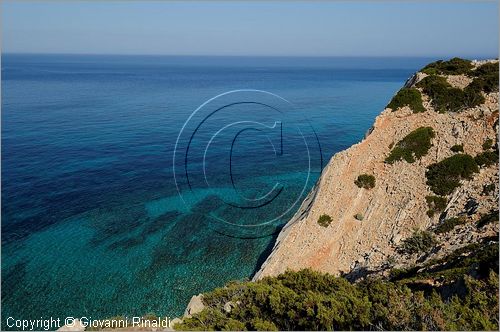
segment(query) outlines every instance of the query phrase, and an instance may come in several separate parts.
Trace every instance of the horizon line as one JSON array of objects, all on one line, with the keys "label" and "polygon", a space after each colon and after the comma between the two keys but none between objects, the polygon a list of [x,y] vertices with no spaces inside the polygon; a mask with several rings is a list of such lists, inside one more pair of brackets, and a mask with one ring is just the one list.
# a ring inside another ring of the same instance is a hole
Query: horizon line
[{"label": "horizon line", "polygon": [[441,58],[464,57],[472,57],[498,59],[498,54],[494,55],[458,55],[456,54],[452,55],[448,54],[420,55],[305,55],[286,55],[272,54],[268,55],[264,54],[250,54],[246,55],[242,54],[176,54],[132,53],[84,53],[62,52],[16,52],[1,52],[1,55],[50,55],[99,56],[148,56],[171,57],[254,57],[285,58],[283,57],[292,58],[352,58],[429,58]]}]

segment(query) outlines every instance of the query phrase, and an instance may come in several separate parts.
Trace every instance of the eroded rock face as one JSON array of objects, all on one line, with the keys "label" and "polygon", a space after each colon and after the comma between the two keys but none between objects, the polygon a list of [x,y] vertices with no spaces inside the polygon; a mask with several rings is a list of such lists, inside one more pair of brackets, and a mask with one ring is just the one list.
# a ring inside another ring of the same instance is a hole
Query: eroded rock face
[{"label": "eroded rock face", "polygon": [[[368,270],[376,270],[385,265],[390,257],[398,263],[414,259],[398,255],[395,250],[398,244],[412,233],[415,228],[426,229],[439,223],[440,212],[431,218],[426,215],[428,208],[425,197],[433,194],[426,184],[425,172],[427,167],[455,154],[450,149],[453,145],[463,144],[464,153],[474,156],[483,151],[482,144],[488,138],[497,141],[495,123],[498,116],[498,93],[487,94],[485,104],[457,113],[440,114],[433,110],[428,97],[423,94],[423,104],[427,111],[415,114],[406,106],[395,111],[386,108],[376,119],[371,133],[361,142],[333,156],[309,198],[309,202],[302,207],[281,233],[272,253],[253,279],[280,274],[288,269],[296,270],[307,268],[335,274],[348,273],[361,267]],[[496,224],[478,230],[474,224],[482,214],[498,207],[498,185],[492,193],[486,194],[482,191],[486,184],[498,184],[498,163],[475,174],[473,180],[465,181],[448,197],[449,202],[444,212],[447,218],[465,214],[469,221],[451,232],[438,236],[441,243],[440,251],[432,255],[442,255],[449,250],[465,245],[480,238],[496,234]],[[413,163],[399,161],[392,164],[383,163],[389,154],[392,146],[416,128],[431,126],[435,133],[431,148],[425,156]],[[358,188],[354,183],[357,176],[364,173],[375,175],[376,187],[370,190]],[[317,220],[321,214],[329,214],[334,221],[326,228],[318,225]],[[455,76],[447,78],[454,86],[465,86],[470,83],[467,78]],[[420,74],[411,82],[412,86],[426,75]],[[356,220],[354,216],[359,213],[364,216],[362,221]]]}]

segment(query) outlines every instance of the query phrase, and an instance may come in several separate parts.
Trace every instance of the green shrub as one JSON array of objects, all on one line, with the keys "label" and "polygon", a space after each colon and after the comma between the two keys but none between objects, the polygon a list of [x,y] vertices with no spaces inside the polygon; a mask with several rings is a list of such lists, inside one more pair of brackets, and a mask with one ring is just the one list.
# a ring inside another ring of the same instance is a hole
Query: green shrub
[{"label": "green shrub", "polygon": [[415,113],[425,112],[427,110],[423,106],[422,101],[422,97],[420,91],[414,88],[403,88],[398,91],[396,95],[395,95],[387,106],[389,108],[395,111],[399,108],[406,106],[409,106],[411,110]]},{"label": "green shrub", "polygon": [[489,151],[485,151],[475,156],[474,159],[478,166],[484,167],[482,166],[488,167],[498,163],[498,159],[499,157],[497,153],[498,152]]},{"label": "green shrub", "polygon": [[404,160],[412,164],[416,160],[427,154],[428,151],[432,145],[431,140],[435,135],[433,129],[430,127],[420,127],[410,133],[397,143],[395,147],[392,150],[389,156],[385,160],[385,162],[391,164],[396,161],[404,159]]},{"label": "green shrub", "polygon": [[[379,278],[368,278],[360,282],[352,283],[343,278],[317,272],[307,269],[295,272],[289,271],[275,277],[267,277],[255,282],[233,283],[204,294],[205,309],[175,326],[177,330],[325,330],[498,330],[498,242],[491,244],[476,244],[459,249],[441,259],[405,270],[391,269],[390,274],[397,277],[390,280]],[[230,301],[237,305],[229,312],[224,311],[224,304]]]},{"label": "green shrub", "polygon": [[[426,77],[417,84],[432,100],[433,107],[439,112],[456,112],[482,104],[485,100],[482,92],[489,93],[497,91],[499,82],[498,63],[487,63],[480,66],[475,70],[472,70],[473,67],[470,61],[456,58],[446,61],[437,61],[426,66],[422,71],[430,75]],[[469,85],[463,89],[455,88],[448,83],[444,77],[436,76],[439,74],[447,75],[462,74],[475,77]]]},{"label": "green shrub", "polygon": [[493,140],[490,138],[489,138],[485,140],[482,145],[483,150],[488,150],[492,148],[493,144]]},{"label": "green shrub", "polygon": [[463,89],[453,87],[448,83],[444,77],[432,75],[426,77],[416,84],[418,87],[422,88],[423,92],[427,94],[431,98],[431,102],[436,111],[441,113],[448,112],[459,112],[467,108],[470,108],[481,104],[485,101],[484,97],[481,93],[480,87],[471,83],[470,85]]},{"label": "green shrub", "polygon": [[447,202],[447,201],[446,197],[436,196],[426,196],[426,200],[429,210],[428,208],[427,214],[429,217],[433,217],[435,213],[441,212],[446,208]]},{"label": "green shrub", "polygon": [[498,91],[499,83],[499,63],[487,63],[478,67],[472,74],[477,77],[471,84],[472,85],[476,86],[476,88],[481,90],[487,93]]},{"label": "green shrub", "polygon": [[405,239],[400,247],[400,251],[407,254],[417,254],[428,253],[437,243],[437,242],[433,234],[428,231],[424,231],[416,230],[410,237]]},{"label": "green shrub", "polygon": [[441,74],[449,75],[470,74],[473,66],[470,60],[463,59],[455,57],[447,61],[443,61],[441,60],[431,63],[424,67],[421,71],[430,75]]},{"label": "green shrub", "polygon": [[499,63],[497,62],[495,63],[489,62],[479,66],[476,70],[472,72],[473,76],[480,77],[496,74],[498,75],[499,71]]},{"label": "green shrub", "polygon": [[493,76],[479,77],[474,79],[467,87],[469,89],[478,92],[484,91],[485,93],[489,93],[498,91],[498,73],[495,78],[495,76]]},{"label": "green shrub", "polygon": [[443,221],[434,229],[434,233],[439,234],[446,233],[452,230],[457,226],[465,223],[466,219],[462,217],[457,217],[453,218],[450,218]]},{"label": "green shrub", "polygon": [[323,227],[327,227],[331,224],[332,220],[332,219],[329,215],[325,214],[322,214],[318,219],[318,224]]},{"label": "green shrub", "polygon": [[358,213],[354,215],[354,218],[357,220],[362,221],[364,219],[363,214],[359,213]]},{"label": "green shrub", "polygon": [[270,321],[264,320],[263,320],[260,318],[256,318],[251,322],[252,328],[251,330],[260,331],[278,331],[278,329],[274,323]]},{"label": "green shrub", "polygon": [[455,145],[450,148],[451,151],[457,153],[457,152],[461,152],[465,151],[463,149],[463,144],[459,144],[461,145]]},{"label": "green shrub", "polygon": [[373,175],[365,174],[361,174],[363,175],[359,175],[357,179],[353,182],[360,188],[369,189],[371,189],[375,187],[375,178]]},{"label": "green shrub", "polygon": [[460,185],[460,180],[465,179],[471,179],[474,173],[480,172],[478,166],[474,159],[470,155],[464,154],[457,154],[429,166],[426,172],[427,183],[435,194],[444,196],[449,194]]},{"label": "green shrub", "polygon": [[497,210],[493,210],[486,214],[481,216],[481,217],[476,224],[477,228],[481,228],[490,223],[499,221],[499,211]]}]

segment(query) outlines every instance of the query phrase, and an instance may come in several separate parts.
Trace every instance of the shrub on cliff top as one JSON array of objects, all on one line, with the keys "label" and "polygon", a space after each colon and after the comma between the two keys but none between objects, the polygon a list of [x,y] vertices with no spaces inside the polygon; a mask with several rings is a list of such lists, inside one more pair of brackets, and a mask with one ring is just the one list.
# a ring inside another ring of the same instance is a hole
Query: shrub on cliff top
[{"label": "shrub on cliff top", "polygon": [[406,106],[410,107],[414,114],[415,113],[425,112],[426,111],[422,103],[422,97],[420,91],[414,88],[403,88],[398,91],[396,95],[395,95],[387,106],[389,108],[395,111],[399,108]]},{"label": "shrub on cliff top", "polygon": [[375,178],[373,175],[365,174],[361,174],[363,175],[359,175],[357,179],[353,182],[360,188],[369,189],[374,188],[375,184]]},{"label": "shrub on cliff top", "polygon": [[332,220],[332,219],[329,215],[325,214],[322,214],[318,219],[318,224],[323,227],[327,227],[331,224]]},{"label": "shrub on cliff top", "polygon": [[427,74],[432,75],[438,74],[453,75],[465,74],[467,75],[471,73],[473,66],[470,60],[463,59],[455,57],[447,61],[439,60],[435,62],[429,64],[424,67],[421,71]]},{"label": "shrub on cliff top", "polygon": [[472,83],[464,89],[456,88],[451,86],[444,77],[433,75],[424,78],[416,85],[421,88],[422,88],[423,92],[431,98],[432,105],[436,111],[441,113],[448,112],[459,112],[467,108],[470,108],[482,104],[485,100],[478,85],[473,85]]},{"label": "shrub on cliff top", "polygon": [[480,66],[474,71],[471,73],[476,77],[471,84],[477,88],[487,93],[498,91],[499,87],[499,63],[487,63]]},{"label": "shrub on cliff top", "polygon": [[444,196],[449,194],[460,185],[460,180],[465,179],[471,179],[474,173],[479,172],[479,168],[474,159],[470,155],[464,154],[457,154],[429,166],[426,172],[427,183],[432,191],[437,194]]},{"label": "shrub on cliff top", "polygon": [[393,149],[388,157],[386,158],[385,162],[391,164],[399,160],[403,159],[410,163],[414,163],[416,159],[420,159],[422,156],[426,155],[428,151],[432,145],[431,140],[435,135],[433,129],[430,127],[420,127],[410,133],[401,140],[396,145]]}]

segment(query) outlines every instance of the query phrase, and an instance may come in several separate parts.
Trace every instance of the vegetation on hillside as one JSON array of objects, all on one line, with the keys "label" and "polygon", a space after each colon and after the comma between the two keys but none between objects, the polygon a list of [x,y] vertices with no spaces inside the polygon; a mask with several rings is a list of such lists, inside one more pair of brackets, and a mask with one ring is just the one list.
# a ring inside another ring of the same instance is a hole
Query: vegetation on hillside
[{"label": "vegetation on hillside", "polygon": [[[451,330],[498,330],[498,242],[491,244],[477,244],[460,250],[431,264],[406,270],[393,270],[392,280],[369,278],[357,283],[350,283],[344,278],[316,272],[307,269],[296,272],[288,271],[276,277],[268,277],[256,282],[234,282],[204,295],[203,301],[206,307],[203,311],[175,326],[179,330]],[[232,305],[228,311],[227,303]]]},{"label": "vegetation on hillside", "polygon": [[415,230],[413,234],[409,237],[403,240],[402,244],[399,248],[400,252],[408,254],[417,254],[428,253],[437,243],[435,236],[429,231]]},{"label": "vegetation on hillside", "polygon": [[[485,99],[483,93],[490,93],[498,90],[499,78],[499,68],[498,63],[486,63],[474,69],[471,61],[458,58],[454,58],[447,61],[436,61],[425,67],[420,71],[429,75],[420,81],[416,86],[422,89],[423,92],[431,98],[431,103],[437,112],[458,112],[484,103]],[[447,82],[446,78],[439,75],[464,75],[473,78],[472,82],[463,89],[453,87]]]},{"label": "vegetation on hillside", "polygon": [[427,154],[428,151],[432,145],[430,140],[436,135],[431,127],[420,127],[410,133],[397,143],[393,148],[389,156],[385,160],[385,162],[391,164],[396,161],[404,159],[404,160],[412,164],[416,160]]},{"label": "vegetation on hillside", "polygon": [[432,99],[431,103],[435,110],[440,113],[451,112],[459,112],[465,109],[473,107],[481,104],[485,101],[484,97],[481,93],[481,89],[475,85],[470,85],[463,89],[452,87],[443,76],[432,75],[426,77],[416,84],[426,94]]},{"label": "vegetation on hillside", "polygon": [[466,223],[467,219],[464,217],[455,217],[453,218],[449,218],[444,220],[434,229],[434,233],[439,234],[447,233],[448,232],[452,230],[457,226]]},{"label": "vegetation on hillside", "polygon": [[450,149],[451,151],[456,153],[459,152],[464,152],[463,148],[463,144],[458,145],[457,143],[457,145],[453,145]]},{"label": "vegetation on hillside", "polygon": [[474,159],[477,165],[483,167],[488,167],[492,165],[497,164],[499,156],[497,152],[491,151],[485,151],[475,156]]},{"label": "vegetation on hillside", "polygon": [[474,173],[480,172],[478,166],[473,157],[466,154],[457,154],[429,166],[426,172],[427,183],[435,194],[444,196],[453,192],[453,190],[459,186],[462,179],[471,179]]},{"label": "vegetation on hillside", "polygon": [[354,182],[359,188],[370,189],[371,189],[375,187],[375,177],[372,175],[366,174],[362,174],[361,176],[360,174]]},{"label": "vegetation on hillside", "polygon": [[355,219],[361,221],[365,218],[364,217],[363,214],[359,213],[356,213],[354,216]]},{"label": "vegetation on hillside", "polygon": [[327,227],[331,224],[332,220],[332,219],[329,215],[325,214],[322,214],[318,219],[318,224],[323,227]]},{"label": "vegetation on hillside", "polygon": [[491,149],[493,146],[493,140],[490,138],[489,138],[485,140],[482,145],[483,150],[486,150],[484,151]]},{"label": "vegetation on hillside", "polygon": [[427,110],[423,106],[422,101],[422,97],[420,91],[414,88],[403,88],[398,91],[396,95],[395,95],[387,106],[389,108],[395,111],[399,108],[406,106],[410,107],[414,114],[415,113],[425,112]]},{"label": "vegetation on hillside", "polygon": [[421,72],[431,75],[441,74],[445,75],[449,75],[470,74],[471,70],[472,70],[473,66],[470,60],[463,59],[455,57],[447,61],[439,60],[435,62],[429,64],[424,67]]},{"label": "vegetation on hillside", "polygon": [[499,211],[497,210],[493,210],[488,213],[484,215],[481,216],[481,217],[476,224],[477,228],[481,228],[487,225],[488,224],[495,222],[498,223],[499,219]]},{"label": "vegetation on hillside", "polygon": [[479,89],[487,93],[498,91],[499,87],[499,63],[487,63],[480,66],[474,71],[473,70],[472,75],[476,77],[471,84],[475,89]]}]

